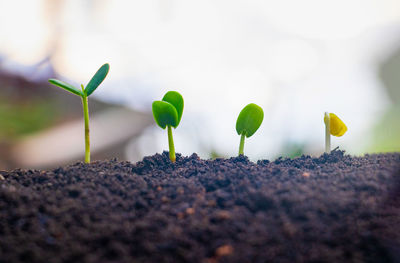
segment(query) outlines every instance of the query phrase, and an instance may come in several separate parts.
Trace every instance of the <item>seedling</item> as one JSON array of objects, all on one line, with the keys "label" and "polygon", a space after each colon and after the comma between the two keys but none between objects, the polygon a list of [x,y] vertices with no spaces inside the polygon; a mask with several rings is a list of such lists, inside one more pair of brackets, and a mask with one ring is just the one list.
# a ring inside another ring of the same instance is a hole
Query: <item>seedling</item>
[{"label": "seedling", "polygon": [[164,96],[161,101],[154,101],[152,105],[152,110],[155,121],[163,130],[167,127],[168,132],[169,154],[170,160],[174,163],[176,159],[172,131],[172,127],[176,128],[179,124],[182,116],[184,105],[183,97],[178,92],[174,91],[168,91]]},{"label": "seedling", "polygon": [[249,138],[255,133],[260,126],[263,120],[264,114],[262,108],[255,104],[251,103],[244,107],[240,113],[237,120],[236,125],[236,130],[239,136],[241,134],[239,149],[239,155],[244,155],[244,145],[245,137]]},{"label": "seedling", "polygon": [[81,90],[69,84],[59,80],[55,79],[49,79],[49,82],[54,85],[64,89],[76,95],[80,96],[82,100],[84,120],[85,134],[85,163],[90,163],[90,147],[89,124],[89,119],[88,100],[88,96],[90,96],[103,81],[107,75],[109,71],[109,63],[102,65],[99,69],[94,75],[85,88],[81,83]]},{"label": "seedling", "polygon": [[326,153],[330,153],[331,149],[330,136],[331,135],[339,137],[343,136],[347,130],[347,128],[343,121],[336,115],[332,113],[325,112],[324,116],[325,130],[325,151]]}]

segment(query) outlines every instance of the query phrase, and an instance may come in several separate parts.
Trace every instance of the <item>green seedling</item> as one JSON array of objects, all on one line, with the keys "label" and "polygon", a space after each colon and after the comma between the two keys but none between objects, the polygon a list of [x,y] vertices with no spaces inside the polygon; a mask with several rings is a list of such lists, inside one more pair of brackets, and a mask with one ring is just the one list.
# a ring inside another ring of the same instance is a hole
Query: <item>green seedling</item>
[{"label": "green seedling", "polygon": [[262,108],[255,104],[251,103],[244,107],[240,113],[237,120],[236,125],[236,130],[239,136],[241,134],[239,149],[239,155],[244,155],[244,145],[245,137],[249,138],[257,131],[263,121],[264,115]]},{"label": "green seedling", "polygon": [[344,123],[338,116],[333,113],[331,113],[325,112],[324,116],[325,130],[325,151],[326,153],[330,153],[331,149],[330,136],[331,135],[339,137],[343,136],[347,130],[347,126]]},{"label": "green seedling", "polygon": [[102,65],[99,69],[94,75],[85,88],[81,83],[81,90],[69,84],[59,80],[55,79],[49,79],[50,83],[61,88],[81,97],[82,101],[84,118],[85,136],[85,163],[90,163],[90,147],[89,124],[89,119],[88,100],[88,96],[90,96],[103,81],[107,75],[109,71],[109,63]]},{"label": "green seedling", "polygon": [[174,91],[168,91],[164,96],[161,101],[154,101],[152,105],[152,110],[155,121],[163,130],[167,127],[168,132],[169,154],[170,160],[174,163],[176,159],[173,139],[172,132],[172,127],[176,128],[179,124],[182,116],[184,105],[183,97],[178,92]]}]

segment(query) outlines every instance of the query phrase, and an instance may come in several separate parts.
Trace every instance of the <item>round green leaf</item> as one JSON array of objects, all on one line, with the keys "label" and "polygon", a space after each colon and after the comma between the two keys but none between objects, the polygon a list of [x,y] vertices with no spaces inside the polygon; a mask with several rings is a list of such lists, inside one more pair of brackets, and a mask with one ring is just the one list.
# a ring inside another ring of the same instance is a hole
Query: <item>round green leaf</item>
[{"label": "round green leaf", "polygon": [[184,102],[183,98],[180,93],[179,93],[175,91],[168,91],[164,96],[162,100],[168,102],[174,106],[177,112],[178,116],[178,121],[176,125],[177,126],[179,125],[182,115],[184,106]]},{"label": "round green leaf", "polygon": [[154,118],[156,123],[162,128],[165,129],[167,125],[169,125],[175,128],[178,126],[178,115],[177,111],[173,105],[171,103],[163,101],[154,101],[152,105],[152,109]]},{"label": "round green leaf", "polygon": [[239,135],[244,134],[247,138],[253,135],[257,130],[260,126],[263,120],[264,114],[262,108],[255,104],[252,103],[247,105],[247,106],[243,108],[238,117],[236,124],[236,130]]},{"label": "round green leaf", "polygon": [[69,84],[59,80],[55,79],[51,79],[47,80],[52,84],[70,92],[74,94],[82,97],[83,95],[82,91],[81,91],[73,86]]},{"label": "round green leaf", "polygon": [[86,95],[88,96],[93,93],[96,88],[101,84],[107,75],[109,71],[109,64],[107,63],[103,65],[102,65],[89,82],[86,87],[85,90]]}]

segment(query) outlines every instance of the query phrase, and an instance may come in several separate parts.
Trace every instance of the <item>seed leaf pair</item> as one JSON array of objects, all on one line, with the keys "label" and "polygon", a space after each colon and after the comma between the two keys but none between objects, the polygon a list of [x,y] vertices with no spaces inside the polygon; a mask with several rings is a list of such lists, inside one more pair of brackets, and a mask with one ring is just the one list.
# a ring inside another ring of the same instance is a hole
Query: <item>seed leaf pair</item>
[{"label": "seed leaf pair", "polygon": [[54,79],[49,79],[49,82],[54,85],[64,89],[72,93],[81,97],[86,97],[92,94],[103,81],[106,77],[109,71],[109,64],[107,63],[103,65],[102,65],[89,82],[86,87],[82,90],[78,89],[75,87],[67,83],[60,80]]}]

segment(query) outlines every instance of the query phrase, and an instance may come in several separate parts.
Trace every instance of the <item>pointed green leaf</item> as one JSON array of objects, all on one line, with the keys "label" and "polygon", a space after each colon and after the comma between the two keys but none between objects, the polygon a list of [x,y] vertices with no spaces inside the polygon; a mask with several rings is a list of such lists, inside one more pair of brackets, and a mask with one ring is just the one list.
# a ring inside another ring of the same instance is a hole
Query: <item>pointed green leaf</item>
[{"label": "pointed green leaf", "polygon": [[178,120],[176,126],[176,128],[179,124],[182,116],[184,106],[184,102],[183,98],[180,93],[179,93],[175,91],[168,91],[164,96],[162,100],[168,102],[174,106],[177,112],[178,116]]},{"label": "pointed green leaf", "polygon": [[247,138],[253,135],[257,130],[260,126],[263,120],[264,114],[262,108],[255,104],[251,103],[252,104],[249,104],[245,107],[243,109],[240,113],[237,120],[236,126],[236,130],[239,135],[244,134]]},{"label": "pointed green leaf", "polygon": [[165,129],[167,125],[169,125],[175,128],[177,127],[178,123],[178,115],[177,111],[173,105],[168,102],[162,101],[154,101],[152,105],[152,109],[154,118],[156,122],[161,128]]},{"label": "pointed green leaf", "polygon": [[81,91],[73,86],[69,84],[59,80],[55,79],[49,79],[48,81],[52,84],[59,87],[64,89],[74,94],[82,97],[83,95],[82,91]]},{"label": "pointed green leaf", "polygon": [[109,64],[107,63],[103,65],[102,65],[92,78],[87,85],[85,89],[85,92],[87,96],[91,95],[94,91],[103,81],[107,75],[109,71]]}]

